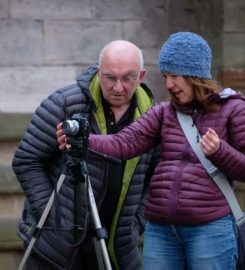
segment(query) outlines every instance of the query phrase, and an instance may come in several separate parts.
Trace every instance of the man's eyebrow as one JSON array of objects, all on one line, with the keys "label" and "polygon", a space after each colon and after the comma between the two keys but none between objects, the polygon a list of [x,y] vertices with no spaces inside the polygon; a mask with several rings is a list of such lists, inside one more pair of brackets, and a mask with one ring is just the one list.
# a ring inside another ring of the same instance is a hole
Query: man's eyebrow
[{"label": "man's eyebrow", "polygon": [[[124,77],[133,75],[133,76],[137,75],[137,72],[135,71],[129,71],[127,72],[124,74],[119,76],[121,77]],[[120,75],[114,74],[113,74],[106,72],[101,72],[102,75],[111,76],[115,76],[116,77]]]}]

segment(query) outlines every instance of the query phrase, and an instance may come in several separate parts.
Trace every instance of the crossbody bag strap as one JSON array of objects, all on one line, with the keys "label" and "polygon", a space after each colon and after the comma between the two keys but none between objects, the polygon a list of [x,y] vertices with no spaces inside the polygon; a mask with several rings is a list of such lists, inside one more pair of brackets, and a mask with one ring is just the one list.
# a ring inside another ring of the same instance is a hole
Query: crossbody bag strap
[{"label": "crossbody bag strap", "polygon": [[192,119],[189,115],[181,113],[182,112],[177,111],[177,117],[180,124],[184,133],[190,144],[197,156],[199,160],[207,171],[211,178],[212,178],[223,193],[229,204],[233,214],[238,224],[243,221],[244,217],[243,213],[238,202],[236,198],[233,190],[230,185],[228,180],[225,175],[212,164],[205,156],[201,149],[199,144],[197,140],[197,134],[199,138],[200,136],[197,128],[194,124]]}]

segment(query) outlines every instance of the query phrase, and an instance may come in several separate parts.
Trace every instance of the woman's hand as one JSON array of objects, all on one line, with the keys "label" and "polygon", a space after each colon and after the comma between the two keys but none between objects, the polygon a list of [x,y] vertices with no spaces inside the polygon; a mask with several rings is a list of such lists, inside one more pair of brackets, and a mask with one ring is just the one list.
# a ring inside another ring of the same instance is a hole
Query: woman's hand
[{"label": "woman's hand", "polygon": [[213,154],[219,149],[220,145],[220,139],[217,133],[211,128],[209,128],[207,132],[202,137],[200,141],[200,145],[201,149],[206,156]]}]

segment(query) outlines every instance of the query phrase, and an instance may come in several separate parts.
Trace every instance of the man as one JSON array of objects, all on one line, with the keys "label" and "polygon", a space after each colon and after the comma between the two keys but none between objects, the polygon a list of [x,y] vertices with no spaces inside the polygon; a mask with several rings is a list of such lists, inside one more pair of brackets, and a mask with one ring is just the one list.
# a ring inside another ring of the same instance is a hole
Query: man
[{"label": "man", "polygon": [[[66,119],[70,119],[76,112],[91,115],[90,132],[100,134],[115,133],[136,119],[153,105],[153,98],[151,92],[142,81],[145,75],[142,53],[138,47],[128,41],[118,40],[107,44],[101,52],[99,59],[99,65],[91,67],[83,74],[79,76],[76,83],[55,92],[42,102],[35,112],[25,135],[16,151],[13,161],[13,169],[24,191],[26,198],[22,218],[19,224],[19,235],[27,246],[31,238],[36,224],[39,220],[53,190],[65,165],[62,158],[62,151],[59,151],[56,133],[56,125]],[[105,162],[92,159],[88,161],[88,170],[102,225],[107,229],[108,234],[107,245],[113,269],[136,270],[141,268],[141,261],[138,247],[139,237],[143,232],[145,227],[144,210],[148,181],[155,164],[154,152],[150,152],[139,157],[121,164],[119,167],[112,164],[105,166]],[[90,237],[93,235],[91,222],[86,223],[86,218],[83,218],[83,226],[88,228],[85,239],[81,239],[76,246],[73,241],[74,209],[74,183],[73,174],[69,172],[58,194],[57,199],[37,240],[27,264],[30,270],[41,269],[67,269],[72,265],[74,269],[98,269],[94,247]],[[87,217],[85,212],[82,217]]]}]

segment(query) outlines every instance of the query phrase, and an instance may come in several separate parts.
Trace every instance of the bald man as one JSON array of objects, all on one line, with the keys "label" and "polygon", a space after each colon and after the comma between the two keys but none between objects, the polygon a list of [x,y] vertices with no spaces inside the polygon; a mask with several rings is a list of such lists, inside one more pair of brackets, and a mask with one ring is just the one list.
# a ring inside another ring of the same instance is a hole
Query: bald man
[{"label": "bald man", "polygon": [[[58,90],[45,99],[36,110],[24,136],[17,149],[13,161],[13,169],[23,189],[26,198],[24,203],[23,214],[20,220],[18,233],[26,248],[33,234],[38,237],[33,251],[26,264],[26,269],[34,270],[65,269],[94,270],[99,269],[94,245],[92,240],[94,236],[94,227],[86,200],[81,207],[81,229],[74,241],[74,234],[74,174],[70,171],[66,174],[67,176],[56,198],[50,213],[41,231],[35,230],[35,226],[40,218],[63,169],[66,165],[62,159],[63,153],[59,150],[56,134],[56,125],[66,119],[70,119],[75,113],[82,113],[90,116],[90,132],[98,134],[109,134],[116,133],[136,119],[150,108],[154,103],[152,94],[148,87],[142,82],[146,72],[143,66],[143,59],[141,50],[133,44],[124,40],[116,40],[106,45],[100,53],[98,64],[90,67],[81,75],[77,79],[75,83]],[[90,157],[87,161],[89,177],[99,213],[101,223],[108,233],[108,238],[105,240],[113,269],[128,270],[134,270],[141,269],[141,255],[138,247],[139,239],[145,228],[144,210],[149,178],[150,178],[156,162],[154,150],[139,157],[117,165]],[[86,197],[81,194],[82,200]]]}]

